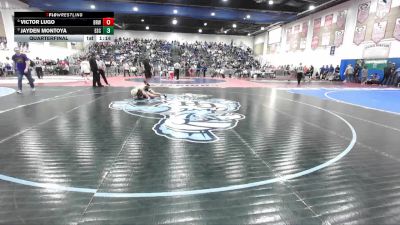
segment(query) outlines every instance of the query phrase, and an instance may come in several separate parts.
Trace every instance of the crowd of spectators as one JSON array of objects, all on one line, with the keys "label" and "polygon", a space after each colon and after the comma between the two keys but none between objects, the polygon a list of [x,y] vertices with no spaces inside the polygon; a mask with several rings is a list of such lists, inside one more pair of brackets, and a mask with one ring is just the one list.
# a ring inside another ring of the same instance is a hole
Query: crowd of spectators
[{"label": "crowd of spectators", "polygon": [[[79,54],[62,59],[53,60],[31,59],[33,70],[40,79],[44,74],[65,75],[69,74],[76,75],[82,75],[81,62],[93,56],[97,56],[104,64],[103,72],[105,76],[122,75],[126,76],[137,75],[143,75],[143,61],[149,62],[154,76],[167,76],[171,73],[175,74],[175,78],[186,76],[195,77],[243,77],[258,77],[271,78],[291,76],[296,77],[301,74],[303,79],[316,80],[343,81],[349,83],[376,84],[388,86],[400,86],[400,68],[396,68],[395,64],[388,63],[383,72],[383,78],[375,74],[368,76],[368,68],[362,63],[357,62],[353,65],[348,65],[344,70],[344,80],[340,75],[340,68],[338,64],[335,68],[332,64],[323,66],[318,69],[311,65],[282,65],[278,66],[268,65],[262,65],[255,58],[250,48],[231,44],[211,42],[197,42],[192,43],[173,41],[146,39],[117,38],[110,42],[97,42],[89,45],[87,49]],[[13,76],[13,61],[7,57],[0,61],[0,76]],[[28,49],[30,44],[24,43],[18,43],[24,49]]]},{"label": "crowd of spectators", "polygon": [[354,66],[350,64],[347,66],[344,72],[345,78],[344,82],[357,83],[361,83],[362,85],[369,84],[373,84],[385,86],[391,86],[400,87],[400,68],[396,68],[396,64],[389,62],[387,63],[383,70],[383,77],[380,77],[376,72],[369,77],[369,71],[367,65],[366,66],[362,60],[360,62],[356,62]]},{"label": "crowd of spectators", "polygon": [[[79,71],[75,71],[74,68],[70,68],[71,60],[73,64],[75,62],[71,58],[52,60],[48,59],[44,60],[37,57],[30,59],[31,64],[30,66],[34,72],[39,78],[43,78],[43,74],[50,75],[67,75],[72,74],[77,75]],[[0,60],[0,76],[4,76],[4,77],[16,75],[14,73],[15,67],[14,69],[14,64],[10,57],[6,57],[5,60]],[[75,65],[71,67],[79,67],[79,65]]]},{"label": "crowd of spectators", "polygon": [[212,76],[217,76],[223,72],[228,75],[249,76],[251,70],[260,68],[260,63],[253,57],[253,53],[251,49],[247,47],[241,47],[230,44],[211,42],[198,42],[190,43],[174,41],[123,38],[117,38],[113,42],[101,43],[95,43],[89,47],[89,53],[98,55],[105,61],[107,68],[107,74],[117,74],[122,73],[130,75],[131,72],[135,74],[140,72],[141,62],[147,58],[154,69],[154,74],[166,73],[165,71],[178,69],[184,73],[180,76],[204,76],[209,73]]}]

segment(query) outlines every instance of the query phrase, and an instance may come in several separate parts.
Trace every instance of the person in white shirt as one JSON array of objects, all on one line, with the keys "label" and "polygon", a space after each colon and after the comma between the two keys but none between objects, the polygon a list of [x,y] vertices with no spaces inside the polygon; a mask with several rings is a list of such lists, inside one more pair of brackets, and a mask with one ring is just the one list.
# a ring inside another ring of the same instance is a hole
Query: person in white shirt
[{"label": "person in white shirt", "polygon": [[350,63],[346,68],[345,73],[346,78],[344,82],[351,82],[352,80],[352,78],[354,74],[354,69]]},{"label": "person in white shirt", "polygon": [[124,73],[124,77],[125,77],[127,72],[128,74],[129,77],[130,75],[130,69],[129,71],[130,67],[130,66],[128,62],[126,60],[123,64]]},{"label": "person in white shirt", "polygon": [[177,61],[174,65],[174,76],[175,76],[178,81],[179,79],[179,74],[181,66],[180,65]]},{"label": "person in white shirt", "polygon": [[10,57],[6,57],[6,61],[4,65],[5,71],[5,73],[6,71],[5,76],[8,75],[12,75],[14,70],[13,67],[14,62],[10,59],[8,58]]},{"label": "person in white shirt", "polygon": [[80,70],[85,82],[85,83],[89,80],[88,76],[90,75],[91,71],[89,62],[86,58],[82,58],[82,60],[80,64]]},{"label": "person in white shirt", "polygon": [[107,80],[106,75],[105,77],[106,66],[104,62],[100,57],[98,54],[96,57],[96,62],[98,67],[99,73],[103,79],[106,84],[106,85],[110,86],[110,85]]},{"label": "person in white shirt", "polygon": [[43,67],[43,62],[40,58],[39,60],[39,57],[36,57],[35,64],[35,68],[36,74],[39,79],[43,79],[43,70],[42,65]]}]

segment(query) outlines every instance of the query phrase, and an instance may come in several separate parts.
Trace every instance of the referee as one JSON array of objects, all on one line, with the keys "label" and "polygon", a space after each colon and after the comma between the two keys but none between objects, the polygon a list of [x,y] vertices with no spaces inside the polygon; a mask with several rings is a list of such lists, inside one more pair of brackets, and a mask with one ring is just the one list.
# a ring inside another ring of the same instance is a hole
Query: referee
[{"label": "referee", "polygon": [[303,77],[303,67],[301,62],[299,66],[296,70],[297,74],[297,80],[299,86]]}]

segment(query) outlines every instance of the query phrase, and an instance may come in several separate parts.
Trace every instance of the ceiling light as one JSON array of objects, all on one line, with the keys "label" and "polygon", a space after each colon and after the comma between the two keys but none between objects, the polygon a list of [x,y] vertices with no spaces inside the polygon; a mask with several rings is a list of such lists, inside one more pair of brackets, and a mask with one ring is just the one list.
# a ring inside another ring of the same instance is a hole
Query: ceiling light
[{"label": "ceiling light", "polygon": [[315,8],[315,6],[314,5],[310,5],[309,10],[314,10]]},{"label": "ceiling light", "polygon": [[265,31],[265,27],[261,27],[262,32],[264,29]]},{"label": "ceiling light", "polygon": [[177,19],[174,18],[172,21],[172,24],[175,25],[178,23]]},{"label": "ceiling light", "polygon": [[146,26],[146,30],[149,30],[149,26]]},{"label": "ceiling light", "polygon": [[227,2],[229,0],[223,0],[223,2]]},{"label": "ceiling light", "polygon": [[274,3],[274,1],[273,0],[269,0],[268,4],[271,5],[275,4]]},{"label": "ceiling light", "polygon": [[209,24],[205,23],[204,22],[204,26],[207,26]]},{"label": "ceiling light", "polygon": [[139,10],[138,7],[133,7],[133,11],[135,11],[135,12]]},{"label": "ceiling light", "polygon": [[215,16],[215,12],[213,12],[212,11],[211,16]]},{"label": "ceiling light", "polygon": [[250,32],[249,34],[248,32],[248,36],[251,36]]},{"label": "ceiling light", "polygon": [[202,33],[202,29],[199,29],[198,32],[201,33]]},{"label": "ceiling light", "polygon": [[146,20],[142,19],[141,18],[141,22],[144,22]]},{"label": "ceiling light", "polygon": [[232,25],[233,28],[237,28],[237,25],[235,24]]},{"label": "ceiling light", "polygon": [[90,5],[90,7],[91,9],[95,9],[97,7],[94,5]]},{"label": "ceiling light", "polygon": [[178,10],[174,9],[173,12],[175,14],[179,13],[178,12]]},{"label": "ceiling light", "polygon": [[224,32],[226,35],[228,31],[224,31]]},{"label": "ceiling light", "polygon": [[246,18],[249,19],[251,18],[251,15],[247,15]]}]

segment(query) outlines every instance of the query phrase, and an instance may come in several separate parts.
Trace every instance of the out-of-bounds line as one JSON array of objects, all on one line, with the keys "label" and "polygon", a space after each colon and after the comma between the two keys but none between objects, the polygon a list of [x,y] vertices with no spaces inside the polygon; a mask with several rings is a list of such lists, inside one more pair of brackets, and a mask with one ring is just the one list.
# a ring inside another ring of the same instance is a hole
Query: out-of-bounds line
[{"label": "out-of-bounds line", "polygon": [[343,115],[351,118],[354,119],[369,123],[373,124],[374,125],[383,127],[389,129],[399,132],[400,132],[400,129],[394,127],[379,123],[369,120],[357,117],[344,113],[336,111],[331,111],[337,114]]},{"label": "out-of-bounds line", "polygon": [[330,96],[329,95],[329,94],[337,92],[341,92],[339,91],[329,91],[324,94],[325,97],[333,101],[335,101],[341,103],[346,104],[363,108],[367,109],[374,110],[382,112],[389,113],[397,115],[400,115],[400,113],[396,112],[394,112],[386,110],[379,109],[377,108],[369,107],[348,102],[336,99]]},{"label": "out-of-bounds line", "polygon": [[[330,111],[332,112],[349,117],[353,119],[354,119],[369,123],[382,127],[393,130],[397,132],[400,132],[400,129],[394,127],[379,123],[366,119],[365,119],[358,117],[353,116],[345,113],[332,110]],[[335,89],[343,91],[350,90],[364,90],[362,91],[371,90],[390,91],[400,91],[397,89],[384,89],[384,90],[373,88],[361,88],[363,89],[357,88],[349,88],[345,90],[337,88]],[[292,88],[275,88],[278,90],[290,90],[294,88]],[[312,88],[310,88],[297,88],[303,90],[308,90]],[[312,90],[319,90],[322,88],[316,88]],[[294,94],[299,94],[289,91],[287,92]],[[329,88],[331,90],[336,88]]]},{"label": "out-of-bounds line", "polygon": [[126,193],[104,192],[100,192],[96,189],[73,187],[63,186],[54,184],[34,182],[4,175],[0,175],[0,179],[7,181],[30,186],[50,189],[64,191],[87,193],[94,193],[94,197],[121,198],[139,198],[162,197],[184,196],[215,193],[223,192],[246,189],[284,181],[303,176],[322,169],[338,161],[350,152],[353,148],[357,139],[357,135],[353,126],[346,120],[340,116],[330,111],[317,106],[285,98],[279,98],[290,101],[316,108],[326,112],[342,120],[349,128],[352,134],[352,140],[345,150],[335,157],[319,165],[303,171],[296,173],[261,181],[244,184],[234,185],[224,187],[182,191],[161,192],[139,193]]},{"label": "out-of-bounds line", "polygon": [[6,87],[0,87],[0,98],[3,97],[10,95],[16,92],[15,89]]},{"label": "out-of-bounds line", "polygon": [[356,131],[352,125],[346,120],[342,117],[330,111],[317,106],[285,98],[280,98],[282,99],[313,107],[326,112],[338,118],[344,122],[350,129],[352,134],[352,139],[350,143],[345,150],[338,155],[332,159],[324,163],[306,170],[300,172],[262,181],[249,183],[247,184],[235,185],[224,187],[195,190],[185,191],[166,192],[144,193],[119,193],[97,192],[94,196],[101,197],[112,197],[129,198],[158,197],[164,197],[181,196],[194,195],[214,193],[230,191],[245,189],[256,187],[277,182],[281,182],[306,175],[322,169],[338,161],[350,152],[353,148],[356,143],[357,137]]},{"label": "out-of-bounds line", "polygon": [[59,95],[52,97],[44,99],[42,99],[38,101],[22,105],[17,106],[15,107],[0,111],[0,114],[24,107],[33,105],[41,103],[48,101],[49,101],[60,98],[60,97],[75,93],[80,91],[84,89],[81,89],[76,91],[66,93],[61,95]]},{"label": "out-of-bounds line", "polygon": [[[233,131],[233,132],[246,147],[263,163],[266,167],[272,171],[275,177],[283,177],[271,167],[268,162],[267,162],[248,144],[246,140],[243,139],[241,135],[234,130]],[[320,215],[313,210],[304,200],[300,195],[290,184],[286,182],[281,182],[285,185],[291,189],[293,193],[306,207],[310,212],[312,212],[314,217],[318,217],[319,219]]]}]

